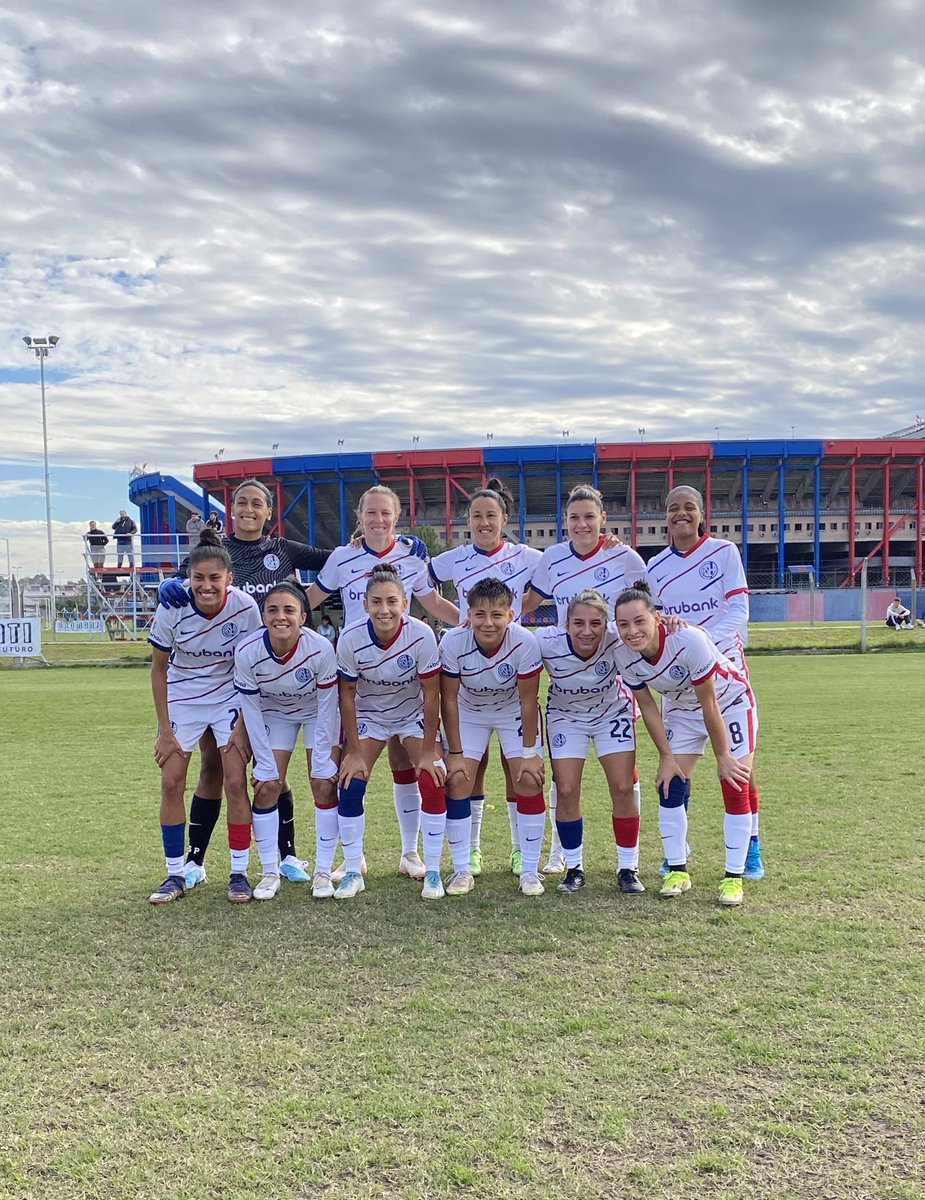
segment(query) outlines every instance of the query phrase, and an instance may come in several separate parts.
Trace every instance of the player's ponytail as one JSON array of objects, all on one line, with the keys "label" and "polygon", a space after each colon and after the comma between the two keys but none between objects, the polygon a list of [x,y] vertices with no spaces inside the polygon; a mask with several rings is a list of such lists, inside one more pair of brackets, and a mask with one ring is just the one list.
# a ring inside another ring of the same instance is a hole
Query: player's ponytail
[{"label": "player's ponytail", "polygon": [[657,607],[648,582],[643,580],[636,583],[631,587],[626,589],[615,599],[615,612],[623,605],[637,601],[641,601],[649,612],[657,612]]},{"label": "player's ponytail", "polygon": [[469,506],[470,510],[474,501],[481,498],[486,498],[494,501],[500,508],[505,521],[509,518],[514,506],[514,498],[512,493],[498,477],[492,477],[487,480],[486,485],[473,491],[470,497]]},{"label": "player's ponytail", "polygon": [[399,571],[390,563],[382,563],[375,566],[367,577],[366,588],[367,597],[374,586],[382,584],[395,585],[404,597],[404,585]]},{"label": "player's ponytail", "polygon": [[232,570],[231,558],[223,543],[222,538],[215,530],[206,526],[199,532],[199,542],[189,555],[187,568],[189,572],[201,563],[207,561],[218,561],[228,572]]}]

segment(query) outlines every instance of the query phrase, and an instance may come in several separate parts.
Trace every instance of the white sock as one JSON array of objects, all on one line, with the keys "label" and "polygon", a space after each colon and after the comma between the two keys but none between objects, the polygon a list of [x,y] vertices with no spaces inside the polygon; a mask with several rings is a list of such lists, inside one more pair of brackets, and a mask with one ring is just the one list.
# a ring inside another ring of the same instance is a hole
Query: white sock
[{"label": "white sock", "polygon": [[253,834],[261,864],[264,873],[279,874],[278,840],[279,826],[279,809],[275,804],[272,810],[254,809],[252,813]]},{"label": "white sock", "polygon": [[393,792],[395,808],[399,824],[402,844],[402,854],[416,853],[418,848],[418,839],[421,821],[421,798],[418,783],[393,783]]},{"label": "white sock", "polygon": [[637,843],[637,846],[628,848],[617,845],[618,870],[628,869],[638,871],[639,857],[639,847]]},{"label": "white sock", "polygon": [[337,805],[325,808],[315,808],[316,839],[316,860],[315,871],[330,875],[333,868],[333,861],[336,849],[339,833]]},{"label": "white sock", "polygon": [[530,813],[518,812],[518,828],[520,839],[520,848],[523,859],[523,872],[528,874],[533,873],[538,873],[540,857],[545,829],[546,815],[545,811],[538,813]]},{"label": "white sock", "polygon": [[470,868],[471,838],[471,817],[446,821],[446,838],[451,854],[454,872],[464,871],[468,872]]},{"label": "white sock", "polygon": [[659,805],[659,829],[664,849],[665,858],[669,865],[682,863],[686,862],[686,839],[688,824],[686,811],[683,805],[668,807]]},{"label": "white sock", "polygon": [[759,835],[759,812],[756,811],[750,814],[751,822],[751,831],[750,836],[756,839]]},{"label": "white sock", "polygon": [[363,844],[366,817],[365,811],[357,816],[348,817],[338,813],[338,829],[343,848],[346,870],[360,872],[363,853]]},{"label": "white sock", "polygon": [[724,818],[724,836],[726,852],[725,871],[735,874],[741,875],[744,871],[750,836],[752,814],[748,813],[740,814],[725,813]]},{"label": "white sock", "polygon": [[430,871],[440,871],[447,820],[446,811],[439,813],[430,813],[422,811],[421,816],[425,870]]},{"label": "white sock", "polygon": [[231,870],[232,873],[246,873],[249,866],[250,852],[249,848],[244,850],[230,850]]},{"label": "white sock", "polygon": [[480,849],[480,838],[485,802],[485,796],[481,795],[471,797],[471,847],[474,849]]},{"label": "white sock", "polygon": [[185,863],[185,856],[181,854],[179,857],[170,857],[166,858],[166,867],[168,875],[179,876],[183,875],[183,870]]},{"label": "white sock", "polygon": [[520,850],[520,845],[518,827],[518,816],[516,800],[508,799],[507,803],[509,816],[512,850]]},{"label": "white sock", "polygon": [[[563,849],[556,825],[557,797],[557,788],[555,782],[550,784],[547,806],[551,830],[550,855],[551,859],[563,854]],[[571,864],[566,856],[567,866],[579,866],[580,862]]]},{"label": "white sock", "polygon": [[633,787],[633,792],[637,807],[637,809],[641,816],[641,810],[642,792],[640,780],[635,780]]},{"label": "white sock", "polygon": [[562,848],[561,853],[563,854],[566,865],[569,869],[582,867],[583,861],[583,843],[580,843],[578,847],[571,849]]}]

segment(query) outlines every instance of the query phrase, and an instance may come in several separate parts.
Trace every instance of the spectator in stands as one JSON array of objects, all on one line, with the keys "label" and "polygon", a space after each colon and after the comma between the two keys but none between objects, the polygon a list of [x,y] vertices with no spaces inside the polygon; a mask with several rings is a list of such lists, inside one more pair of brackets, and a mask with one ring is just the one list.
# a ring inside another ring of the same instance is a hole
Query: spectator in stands
[{"label": "spectator in stands", "polygon": [[209,515],[208,522],[206,523],[206,527],[211,529],[216,533],[221,535],[224,531],[224,526],[216,511],[212,510]]},{"label": "spectator in stands", "polygon": [[121,568],[123,564],[123,558],[127,556],[127,565],[134,568],[133,537],[138,531],[136,523],[127,514],[125,510],[120,510],[118,519],[111,525],[115,535],[117,559],[117,567]]},{"label": "spectator in stands", "polygon": [[109,541],[108,537],[98,526],[96,521],[91,520],[87,531],[82,535],[89,551],[92,567],[97,568],[104,566],[105,554],[105,548]]},{"label": "spectator in stands", "polygon": [[321,635],[330,642],[332,646],[336,646],[338,631],[332,622],[328,614],[324,613],[321,618],[317,631]]},{"label": "spectator in stands", "polygon": [[189,537],[189,543],[191,547],[198,544],[200,534],[205,527],[205,523],[200,513],[194,513],[189,519],[186,524],[186,532]]},{"label": "spectator in stands", "polygon": [[896,595],[888,607],[886,614],[886,625],[895,630],[912,627],[910,610],[903,605],[899,596]]}]

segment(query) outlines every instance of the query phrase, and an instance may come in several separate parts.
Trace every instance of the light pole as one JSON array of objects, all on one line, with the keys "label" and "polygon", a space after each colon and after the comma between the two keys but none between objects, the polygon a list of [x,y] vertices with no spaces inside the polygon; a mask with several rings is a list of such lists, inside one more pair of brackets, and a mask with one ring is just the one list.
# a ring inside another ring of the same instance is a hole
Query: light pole
[{"label": "light pole", "polygon": [[7,579],[9,615],[12,619],[13,614],[12,593],[12,574],[11,563],[10,540],[4,537],[0,537],[0,541],[6,542],[6,573]]},{"label": "light pole", "polygon": [[52,516],[48,450],[44,371],[44,361],[59,342],[59,336],[35,337],[25,336],[23,339],[26,345],[38,358],[40,367],[42,420],[45,484],[47,545],[48,543],[48,569],[51,603],[51,632],[54,636],[56,616],[56,602],[53,545]]}]

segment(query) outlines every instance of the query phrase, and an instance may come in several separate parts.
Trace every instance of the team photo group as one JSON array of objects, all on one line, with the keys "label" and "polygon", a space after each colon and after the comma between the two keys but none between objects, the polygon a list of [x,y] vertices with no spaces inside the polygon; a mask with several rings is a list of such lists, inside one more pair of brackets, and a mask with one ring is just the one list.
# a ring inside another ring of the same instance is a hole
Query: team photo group
[{"label": "team photo group", "polygon": [[[565,541],[541,551],[505,537],[514,498],[493,478],[468,500],[468,541],[430,558],[421,539],[396,533],[402,508],[397,494],[385,486],[370,487],[359,500],[354,540],[329,552],[264,532],[273,518],[271,492],[257,479],[242,482],[232,495],[230,536],[203,530],[179,577],[163,584],[151,632],[153,693],[157,722],[155,758],[161,772],[160,820],[167,876],[149,900],[158,906],[182,898],[206,881],[206,853],[224,802],[230,858],[229,902],[271,900],[285,880],[304,885],[316,899],[350,900],[366,890],[366,793],[378,759],[387,753],[400,841],[389,867],[419,884],[425,901],[469,894],[483,870],[481,839],[489,745],[494,732],[500,745],[511,833],[510,869],[523,896],[541,896],[546,874],[562,875],[556,891],[569,895],[584,887],[582,784],[585,771],[602,770],[611,799],[616,888],[630,895],[647,891],[639,876],[640,781],[636,766],[636,727],[640,716],[659,756],[654,781],[663,854],[658,896],[673,900],[689,890],[688,808],[696,764],[711,743],[722,797],[725,865],[716,871],[719,905],[736,906],[743,902],[743,880],[764,876],[758,825],[759,801],[753,768],[759,717],[744,656],[749,592],[738,548],[706,533],[703,499],[691,486],[675,487],[666,498],[668,545],[647,562],[608,531],[603,495],[588,484],[573,488],[563,506]],[[314,812],[315,844],[311,866],[296,851],[293,755],[302,732]],[[337,592],[343,605],[343,626],[313,629],[310,613]],[[557,623],[531,631],[520,623],[542,605],[554,605]],[[190,759],[198,746],[201,769],[187,817],[186,798]],[[705,821],[720,811],[717,796],[707,794],[699,805]],[[260,863],[260,879],[252,885],[248,874],[252,840]],[[548,809],[553,840],[541,869]],[[300,569],[318,573],[306,590],[296,578]],[[410,615],[415,598],[434,624]],[[441,594],[441,584],[455,587],[456,603]],[[541,709],[541,676],[549,680]]]}]

